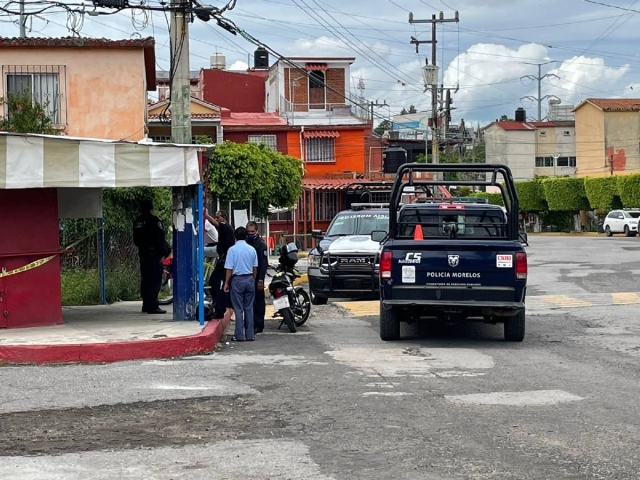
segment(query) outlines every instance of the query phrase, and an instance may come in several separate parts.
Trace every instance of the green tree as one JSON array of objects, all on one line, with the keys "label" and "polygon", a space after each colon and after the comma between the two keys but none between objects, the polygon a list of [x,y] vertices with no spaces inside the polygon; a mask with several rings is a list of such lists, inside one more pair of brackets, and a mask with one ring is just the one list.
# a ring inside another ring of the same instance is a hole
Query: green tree
[{"label": "green tree", "polygon": [[235,143],[227,141],[215,147],[209,162],[209,187],[212,193],[218,197],[222,203],[237,200],[254,200],[255,208],[257,215],[267,215],[269,205],[285,208],[294,205],[298,199],[302,189],[302,166],[300,160],[273,151],[265,145],[258,145],[250,143]]},{"label": "green tree", "polygon": [[404,108],[403,108],[400,113],[400,115],[407,115],[408,113],[408,111]]},{"label": "green tree", "polygon": [[379,136],[381,136],[388,130],[392,130],[392,124],[390,121],[385,119],[374,129],[374,133]]},{"label": "green tree", "polygon": [[500,117],[500,121],[514,121],[511,117],[510,119],[507,115],[503,115]]},{"label": "green tree", "polygon": [[414,105],[410,105],[408,113],[410,114],[414,114],[418,112],[417,111]]},{"label": "green tree", "polygon": [[30,133],[56,135],[60,133],[54,128],[53,120],[46,112],[47,104],[43,105],[33,99],[29,93],[25,92],[18,94],[10,93],[5,97],[0,97],[0,104],[7,105],[7,115],[0,119],[0,130],[15,133]]}]

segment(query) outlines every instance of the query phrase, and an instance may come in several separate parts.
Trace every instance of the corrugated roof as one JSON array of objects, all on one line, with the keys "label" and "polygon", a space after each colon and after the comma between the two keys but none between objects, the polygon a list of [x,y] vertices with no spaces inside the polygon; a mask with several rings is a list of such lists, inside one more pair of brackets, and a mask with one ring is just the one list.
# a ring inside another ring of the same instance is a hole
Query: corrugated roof
[{"label": "corrugated roof", "polygon": [[[220,115],[214,113],[208,114],[193,114],[192,112],[191,117],[193,119],[219,119]],[[160,115],[158,114],[149,114],[148,117],[150,119],[160,119]],[[171,113],[169,109],[166,113],[166,118],[171,118]]]},{"label": "corrugated roof", "polygon": [[[585,101],[590,103],[600,108],[604,111],[615,111],[640,112],[640,99],[614,99],[592,98],[587,98]],[[576,111],[581,105],[583,104],[576,106]]]},{"label": "corrugated roof", "polygon": [[[310,190],[331,190],[336,191],[345,190],[348,185],[356,183],[364,185],[371,183],[366,181],[350,178],[324,178],[320,179],[306,178],[303,181],[303,188]],[[371,189],[388,189],[392,184],[390,183],[387,187],[379,186],[375,186]],[[380,182],[372,182],[376,184]]]},{"label": "corrugated roof", "polygon": [[532,126],[524,122],[508,121],[497,121],[499,122],[494,122],[494,124],[506,131],[518,131],[516,130],[525,131],[531,131],[536,129]]},{"label": "corrugated roof", "polygon": [[224,116],[222,120],[222,124],[224,127],[231,126],[243,126],[247,127],[256,126],[287,126],[287,121],[275,113],[237,113],[231,112],[229,116]]}]

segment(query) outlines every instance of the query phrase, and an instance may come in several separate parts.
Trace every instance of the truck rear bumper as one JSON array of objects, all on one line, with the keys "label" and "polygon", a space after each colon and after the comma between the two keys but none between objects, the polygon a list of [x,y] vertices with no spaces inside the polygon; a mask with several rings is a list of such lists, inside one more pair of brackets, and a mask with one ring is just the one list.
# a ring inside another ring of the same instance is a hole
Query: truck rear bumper
[{"label": "truck rear bumper", "polygon": [[443,307],[472,309],[511,310],[517,311],[525,308],[525,302],[505,302],[483,301],[456,301],[444,300],[440,301],[436,300],[382,300],[382,304],[384,308],[401,307],[414,307],[439,308]]}]

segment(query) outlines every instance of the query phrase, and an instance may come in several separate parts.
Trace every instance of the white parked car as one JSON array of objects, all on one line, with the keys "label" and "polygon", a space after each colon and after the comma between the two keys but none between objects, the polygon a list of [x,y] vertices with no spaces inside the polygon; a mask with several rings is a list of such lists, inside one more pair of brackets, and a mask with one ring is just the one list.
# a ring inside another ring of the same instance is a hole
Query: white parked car
[{"label": "white parked car", "polygon": [[615,233],[623,233],[628,237],[635,237],[638,232],[638,224],[640,216],[640,209],[638,210],[614,210],[608,213],[603,225],[606,235],[610,237]]}]

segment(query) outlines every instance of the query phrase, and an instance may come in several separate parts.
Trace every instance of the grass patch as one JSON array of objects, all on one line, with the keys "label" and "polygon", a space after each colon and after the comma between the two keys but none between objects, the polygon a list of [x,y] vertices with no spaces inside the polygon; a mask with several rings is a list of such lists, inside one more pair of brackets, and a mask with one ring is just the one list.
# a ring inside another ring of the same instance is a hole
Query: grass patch
[{"label": "grass patch", "polygon": [[[68,269],[63,271],[61,276],[62,290],[62,306],[80,306],[101,304],[99,275],[97,269],[86,270],[76,269]],[[106,279],[107,302],[112,303],[119,301],[133,301],[140,300],[140,280],[139,269],[123,266],[107,272]]]}]

